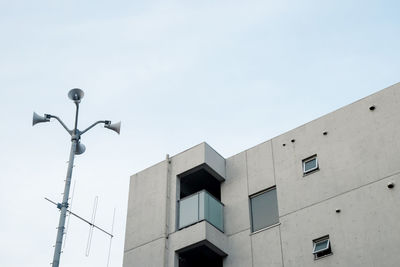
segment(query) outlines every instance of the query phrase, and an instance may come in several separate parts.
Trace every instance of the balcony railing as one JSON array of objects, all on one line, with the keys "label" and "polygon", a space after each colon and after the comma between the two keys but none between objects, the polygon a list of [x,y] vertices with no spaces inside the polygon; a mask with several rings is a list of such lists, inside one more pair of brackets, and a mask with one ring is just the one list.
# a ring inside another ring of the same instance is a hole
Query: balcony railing
[{"label": "balcony railing", "polygon": [[224,214],[223,216],[224,205],[218,200],[211,195],[207,191],[203,190],[191,195],[184,198],[179,201],[179,229],[183,228],[203,220],[207,221],[218,229],[223,232],[224,230]]}]

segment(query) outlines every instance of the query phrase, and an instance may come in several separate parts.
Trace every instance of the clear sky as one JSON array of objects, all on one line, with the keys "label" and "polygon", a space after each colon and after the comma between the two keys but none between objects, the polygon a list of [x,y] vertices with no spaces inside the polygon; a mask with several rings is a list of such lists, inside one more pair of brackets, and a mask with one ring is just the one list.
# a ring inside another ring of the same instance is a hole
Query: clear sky
[{"label": "clear sky", "polygon": [[[377,91],[400,81],[400,2],[395,0],[357,1],[352,0],[242,1],[149,1],[0,0],[0,89],[2,121],[1,125],[0,226],[0,267],[48,266],[52,259],[59,213],[55,207],[42,198],[47,197],[61,202],[70,144],[69,135],[55,122],[31,126],[32,112],[57,114],[72,128],[74,106],[66,96],[70,88],[79,87],[85,91],[79,125],[81,130],[99,118],[122,122],[121,136],[97,126],[81,138],[88,151],[76,158],[73,176],[76,185],[72,210],[86,218],[91,218],[94,197],[99,196],[96,224],[110,230],[114,206],[117,210],[110,266],[121,266],[122,262],[129,176],[164,159],[167,152],[171,156],[204,140],[225,157],[230,156]],[[66,245],[60,261],[62,267],[107,266],[108,237],[95,230],[89,258],[85,256],[89,226],[71,217]]]}]

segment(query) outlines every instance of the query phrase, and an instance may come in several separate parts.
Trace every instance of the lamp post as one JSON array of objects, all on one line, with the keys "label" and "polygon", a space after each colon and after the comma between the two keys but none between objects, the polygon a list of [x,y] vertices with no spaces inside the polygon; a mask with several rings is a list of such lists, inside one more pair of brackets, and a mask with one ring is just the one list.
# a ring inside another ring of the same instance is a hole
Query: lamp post
[{"label": "lamp post", "polygon": [[73,130],[70,130],[61,119],[56,116],[48,114],[44,114],[44,116],[40,116],[34,112],[32,124],[33,126],[38,123],[49,122],[51,118],[56,119],[71,136],[71,146],[68,166],[66,178],[62,203],[57,203],[57,207],[60,211],[59,224],[57,230],[57,235],[52,265],[54,267],[59,267],[61,250],[65,226],[66,215],[69,204],[68,204],[71,181],[74,159],[75,155],[78,155],[84,153],[85,147],[80,141],[82,135],[96,125],[103,123],[104,127],[114,131],[120,133],[121,122],[111,124],[111,121],[106,120],[98,121],[94,123],[83,131],[78,130],[77,126],[78,124],[79,104],[85,93],[80,88],[74,88],[69,91],[68,96],[75,104],[76,108],[74,126]]}]

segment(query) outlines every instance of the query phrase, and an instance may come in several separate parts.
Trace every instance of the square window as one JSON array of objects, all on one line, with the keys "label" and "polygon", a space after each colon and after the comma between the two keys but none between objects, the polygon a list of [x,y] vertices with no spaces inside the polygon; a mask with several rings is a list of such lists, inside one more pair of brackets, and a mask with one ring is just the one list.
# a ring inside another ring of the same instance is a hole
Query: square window
[{"label": "square window", "polygon": [[331,246],[329,236],[325,236],[325,237],[320,238],[313,241],[313,249],[314,259],[318,259],[325,256],[333,254],[332,253]]},{"label": "square window", "polygon": [[306,174],[318,169],[319,168],[318,163],[317,156],[315,155],[311,157],[304,160],[303,161],[303,174]]},{"label": "square window", "polygon": [[252,232],[259,230],[278,223],[279,222],[279,218],[277,202],[276,187],[267,190],[260,193],[254,195],[250,197],[251,226]]}]

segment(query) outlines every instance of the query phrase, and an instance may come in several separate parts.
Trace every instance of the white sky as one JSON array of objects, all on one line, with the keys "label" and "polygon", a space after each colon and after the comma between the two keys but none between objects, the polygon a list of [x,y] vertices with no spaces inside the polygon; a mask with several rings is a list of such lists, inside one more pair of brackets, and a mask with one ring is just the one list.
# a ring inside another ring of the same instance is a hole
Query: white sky
[{"label": "white sky", "polygon": [[[308,0],[282,1],[128,1],[0,0],[0,90],[2,122],[1,130],[0,221],[0,267],[47,266],[52,260],[59,212],[43,196],[61,202],[70,144],[68,134],[55,122],[31,126],[32,112],[57,114],[72,128],[74,105],[66,97],[68,90],[77,86],[86,92],[81,105],[80,130],[99,119],[122,120],[121,136],[97,126],[81,138],[87,149],[86,153],[76,158],[73,178],[76,182],[73,211],[90,219],[94,197],[99,196],[96,224],[110,230],[114,206],[117,210],[111,261],[113,267],[122,265],[129,176],[164,159],[167,153],[173,155],[203,141],[207,142],[226,158],[232,155],[395,83],[399,81],[400,59],[400,1]],[[60,262],[62,267],[107,266],[108,238],[98,230],[94,232],[90,257],[84,257],[89,226],[71,217],[67,243]]]}]

